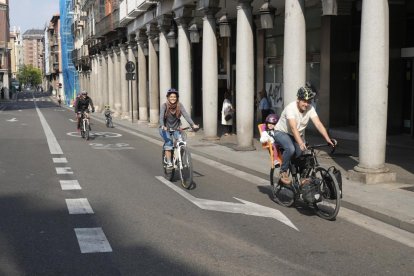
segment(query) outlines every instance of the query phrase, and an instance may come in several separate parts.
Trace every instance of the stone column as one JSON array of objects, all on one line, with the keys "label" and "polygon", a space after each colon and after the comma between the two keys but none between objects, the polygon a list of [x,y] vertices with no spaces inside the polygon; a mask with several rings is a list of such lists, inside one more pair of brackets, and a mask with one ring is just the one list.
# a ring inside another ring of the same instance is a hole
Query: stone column
[{"label": "stone column", "polygon": [[121,103],[122,117],[123,119],[127,119],[129,118],[128,105],[129,107],[128,94],[129,89],[128,86],[128,82],[126,79],[126,68],[125,66],[127,62],[127,45],[123,44],[125,45],[120,45],[120,74],[121,92],[120,90],[121,96]]},{"label": "stone column", "polygon": [[166,36],[170,26],[172,17],[167,15],[163,15],[158,21],[158,28],[160,29],[159,38],[159,78],[160,96],[159,94],[160,100],[160,106],[165,103],[166,92],[171,86],[171,61],[170,50]]},{"label": "stone column", "polygon": [[236,100],[237,136],[237,150],[253,150],[253,129],[254,107],[254,46],[252,20],[252,15],[251,0],[239,0],[237,8],[237,30],[236,53],[236,91],[237,95]]},{"label": "stone column", "polygon": [[149,72],[149,84],[150,106],[150,120],[149,127],[157,127],[159,124],[159,110],[160,106],[159,101],[159,95],[158,62],[158,57],[154,45],[154,39],[156,38],[157,32],[154,24],[148,24],[147,27],[148,44]]},{"label": "stone column", "polygon": [[120,63],[121,55],[121,49],[118,47],[115,48],[114,59],[114,116],[119,117],[123,116],[122,115],[121,85],[120,76],[121,78],[121,71],[120,67],[121,61]]},{"label": "stone column", "polygon": [[146,57],[144,53],[144,50],[146,38],[145,35],[140,32],[136,34],[138,41],[137,46],[138,44],[138,93],[139,115],[139,122],[148,122],[147,94],[147,76]]},{"label": "stone column", "polygon": [[102,88],[102,96],[101,111],[103,111],[104,110],[104,106],[108,104],[108,100],[109,88],[107,84],[108,74],[108,58],[109,52],[108,50],[104,53],[103,57],[102,70],[102,74],[104,82],[104,84]]},{"label": "stone column", "polygon": [[284,40],[283,80],[284,96],[283,102],[285,107],[291,102],[296,100],[296,95],[299,88],[305,84],[306,80],[306,29],[304,13],[305,8],[304,4],[305,0],[285,0],[285,17]]},{"label": "stone column", "polygon": [[331,16],[321,16],[321,29],[320,50],[321,54],[320,67],[320,88],[319,93],[317,99],[317,105],[322,108],[318,108],[318,116],[327,128],[330,124],[329,118],[330,112],[330,95],[331,61]]},{"label": "stone column", "polygon": [[99,112],[100,111],[99,106],[101,101],[101,97],[102,93],[101,92],[103,88],[103,84],[104,80],[102,74],[101,68],[102,68],[103,57],[102,54],[100,54],[98,55],[97,64],[97,71],[96,69],[97,75],[97,89],[95,95],[95,96],[93,99],[96,111],[97,112]]},{"label": "stone column", "polygon": [[[134,121],[138,120],[137,101],[137,83],[136,79],[131,81],[131,85],[128,98],[129,98],[129,108],[128,106],[129,114],[129,119],[130,117],[132,121]],[[136,60],[133,49],[134,46],[131,41],[128,45],[128,60],[133,62],[136,66]],[[137,68],[133,73],[134,73],[136,78],[136,76]]]},{"label": "stone column", "polygon": [[108,91],[108,103],[112,111],[114,108],[114,93],[116,92],[114,89],[114,51],[115,50],[112,49],[108,50],[108,77],[107,81]]},{"label": "stone column", "polygon": [[364,0],[362,4],[361,32],[360,51],[359,80],[359,163],[350,174],[351,179],[357,179],[365,183],[395,182],[396,178],[396,174],[389,171],[385,164],[386,140],[388,98],[389,48],[389,9],[387,0]]},{"label": "stone column", "polygon": [[215,15],[218,10],[218,0],[216,5],[206,6],[202,8],[204,14],[203,23],[203,32],[202,49],[203,53],[202,64],[202,86],[203,116],[203,120],[204,138],[208,140],[218,140],[217,133],[218,96],[218,66],[217,45]]},{"label": "stone column", "polygon": [[[178,26],[178,46],[179,66],[178,89],[180,97],[179,99],[188,113],[192,116],[192,94],[191,53],[191,48],[188,29],[188,24],[191,19],[193,6],[184,6],[174,11],[176,16],[175,20]],[[189,126],[186,120],[182,120],[182,126],[185,127]]]}]

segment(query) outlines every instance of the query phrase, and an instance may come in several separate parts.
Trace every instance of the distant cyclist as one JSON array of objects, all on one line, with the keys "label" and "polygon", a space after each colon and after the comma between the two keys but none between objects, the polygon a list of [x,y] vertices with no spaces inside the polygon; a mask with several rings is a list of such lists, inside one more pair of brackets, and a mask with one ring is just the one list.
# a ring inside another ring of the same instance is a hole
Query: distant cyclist
[{"label": "distant cyclist", "polygon": [[75,108],[75,112],[77,116],[77,129],[80,130],[80,125],[81,113],[84,112],[86,117],[89,119],[89,115],[90,109],[89,111],[89,106],[91,106],[91,111],[94,112],[95,110],[92,99],[88,96],[86,91],[84,90],[83,90],[80,95],[76,102]]},{"label": "distant cyclist", "polygon": [[161,106],[160,115],[160,134],[164,141],[165,142],[163,146],[165,153],[167,163],[167,167],[171,168],[173,166],[171,158],[171,152],[173,149],[173,140],[168,131],[170,128],[175,130],[173,134],[174,138],[177,139],[180,137],[180,131],[175,129],[179,129],[181,125],[181,116],[184,116],[185,120],[190,124],[193,129],[197,129],[200,127],[195,124],[189,115],[186,111],[184,107],[179,101],[179,93],[176,89],[172,88],[167,91],[166,98],[167,96],[167,101]]},{"label": "distant cyclist", "polygon": [[287,172],[291,158],[295,155],[295,157],[299,157],[306,148],[304,137],[304,133],[310,119],[311,119],[316,128],[326,141],[329,144],[334,147],[335,145],[329,136],[325,128],[319,118],[314,108],[311,104],[312,99],[314,98],[316,94],[311,88],[306,86],[299,88],[297,94],[297,100],[288,104],[284,109],[275,127],[274,139],[278,146],[284,149],[282,156],[282,162],[280,170],[280,181],[284,184],[290,184],[291,182]]}]

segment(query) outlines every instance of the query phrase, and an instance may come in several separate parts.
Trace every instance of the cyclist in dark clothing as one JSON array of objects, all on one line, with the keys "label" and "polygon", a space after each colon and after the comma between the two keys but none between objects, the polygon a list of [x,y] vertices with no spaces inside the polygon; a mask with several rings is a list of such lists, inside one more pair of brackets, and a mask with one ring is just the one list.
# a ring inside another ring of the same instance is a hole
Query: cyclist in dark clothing
[{"label": "cyclist in dark clothing", "polygon": [[77,115],[77,128],[79,131],[80,127],[80,122],[81,114],[83,111],[88,119],[89,119],[89,106],[91,106],[91,109],[93,113],[95,110],[92,99],[89,97],[88,96],[86,91],[82,91],[80,97],[77,99],[75,107],[75,112]]}]

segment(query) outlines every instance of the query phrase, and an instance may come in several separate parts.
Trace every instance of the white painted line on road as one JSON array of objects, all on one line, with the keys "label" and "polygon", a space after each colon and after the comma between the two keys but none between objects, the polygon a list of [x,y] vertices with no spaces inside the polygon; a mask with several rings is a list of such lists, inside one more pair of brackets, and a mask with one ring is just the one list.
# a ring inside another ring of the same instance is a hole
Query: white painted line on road
[{"label": "white painted line on road", "polygon": [[377,220],[361,214],[357,212],[342,207],[337,217],[339,217],[359,226],[373,232],[383,236],[407,246],[414,248],[414,234],[409,232]]},{"label": "white painted line on road", "polygon": [[268,186],[269,184],[269,180],[264,179],[260,177],[250,174],[215,161],[196,154],[192,153],[192,158],[196,160],[209,165],[217,169],[247,181],[255,184],[258,186]]},{"label": "white painted line on road", "polygon": [[13,119],[5,120],[9,122],[14,122],[18,121],[17,118],[11,118]]},{"label": "white painted line on road", "polygon": [[200,208],[206,210],[217,211],[221,212],[234,213],[256,216],[272,218],[277,220],[298,231],[298,229],[281,211],[241,199],[234,197],[234,198],[242,203],[237,203],[204,199],[197,198],[180,188],[175,185],[161,176],[156,176],[157,179],[194,204]]},{"label": "white painted line on road", "polygon": [[60,183],[62,190],[80,190],[82,189],[80,185],[79,184],[78,180],[60,180]]},{"label": "white painted line on road", "polygon": [[69,213],[70,214],[94,214],[93,210],[88,201],[87,198],[79,198],[75,199],[65,199]]},{"label": "white painted line on road", "polygon": [[67,159],[65,158],[53,158],[53,162],[56,163],[67,163]]},{"label": "white painted line on road", "polygon": [[71,172],[71,167],[56,167],[56,173],[59,174],[73,174],[72,170]]},{"label": "white painted line on road", "polygon": [[40,110],[35,103],[36,110],[40,119],[41,123],[47,139],[47,141],[49,148],[51,154],[63,154],[63,152],[58,142],[46,120]]},{"label": "white painted line on road", "polygon": [[82,253],[95,253],[108,252],[112,252],[112,249],[102,229],[103,228],[75,228],[74,230],[76,234],[81,252]]}]

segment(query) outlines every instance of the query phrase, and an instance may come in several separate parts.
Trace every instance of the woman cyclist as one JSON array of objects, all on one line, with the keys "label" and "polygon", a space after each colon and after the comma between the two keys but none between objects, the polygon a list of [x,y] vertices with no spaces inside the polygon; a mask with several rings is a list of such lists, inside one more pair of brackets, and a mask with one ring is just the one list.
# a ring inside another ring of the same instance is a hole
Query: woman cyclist
[{"label": "woman cyclist", "polygon": [[189,115],[186,111],[184,107],[179,101],[179,93],[176,89],[172,88],[167,91],[166,97],[167,101],[161,106],[160,115],[160,136],[164,139],[164,143],[163,147],[165,151],[165,156],[168,169],[173,167],[171,156],[171,152],[173,149],[173,140],[170,134],[169,130],[173,129],[175,130],[172,134],[176,140],[180,137],[180,133],[179,129],[181,125],[181,115],[184,116],[185,120],[190,124],[193,129],[197,129],[200,127],[195,124]]}]

